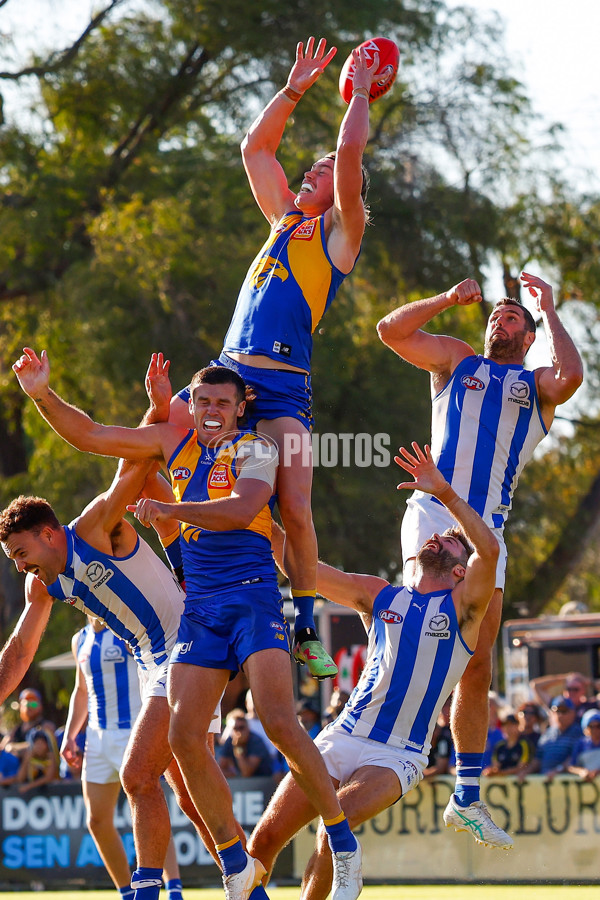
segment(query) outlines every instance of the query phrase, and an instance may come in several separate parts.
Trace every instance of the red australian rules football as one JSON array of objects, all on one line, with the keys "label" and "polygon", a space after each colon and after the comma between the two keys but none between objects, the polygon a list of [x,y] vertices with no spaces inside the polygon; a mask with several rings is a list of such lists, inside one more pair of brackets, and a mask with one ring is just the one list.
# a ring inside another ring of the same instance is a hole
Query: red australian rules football
[{"label": "red australian rules football", "polygon": [[[375,52],[379,52],[379,64],[376,80],[371,84],[369,102],[371,103],[389,91],[393,84],[398,70],[400,55],[398,48],[394,41],[381,37],[376,37],[363,42],[360,46],[365,51],[369,64],[371,63]],[[352,97],[354,71],[355,67],[353,58],[351,53],[345,62],[340,74],[339,85],[340,94],[345,102],[349,103]]]}]

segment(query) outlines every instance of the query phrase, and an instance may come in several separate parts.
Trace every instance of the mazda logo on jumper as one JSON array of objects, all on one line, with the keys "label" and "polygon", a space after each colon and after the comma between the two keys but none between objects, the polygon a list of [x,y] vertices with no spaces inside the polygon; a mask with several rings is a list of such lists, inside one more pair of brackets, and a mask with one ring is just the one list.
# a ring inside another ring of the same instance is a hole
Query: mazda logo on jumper
[{"label": "mazda logo on jumper", "polygon": [[433,631],[443,631],[449,627],[449,618],[446,614],[438,613],[431,618],[429,624],[429,628]]}]

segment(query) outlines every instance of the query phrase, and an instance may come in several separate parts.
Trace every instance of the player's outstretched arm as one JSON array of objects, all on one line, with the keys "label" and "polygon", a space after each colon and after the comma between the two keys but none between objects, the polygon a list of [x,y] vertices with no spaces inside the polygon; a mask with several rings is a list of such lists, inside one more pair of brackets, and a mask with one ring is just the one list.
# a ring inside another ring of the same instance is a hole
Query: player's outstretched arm
[{"label": "player's outstretched arm", "polygon": [[[110,487],[91,502],[79,518],[76,531],[87,541],[93,543],[98,529],[107,535],[111,534],[125,514],[128,505],[136,502],[146,486],[150,473],[159,466],[158,460],[150,458],[137,461],[121,459]],[[152,353],[145,379],[145,385],[149,400],[149,406],[141,421],[142,426],[168,421],[172,391],[169,376],[170,361],[165,360],[162,353]],[[172,531],[176,525],[170,522]]]},{"label": "player's outstretched arm", "polygon": [[[474,549],[467,563],[464,579],[458,584],[453,593],[462,611],[461,627],[466,641],[476,636],[480,623],[490,602],[495,586],[496,566],[499,554],[499,546],[495,536],[476,511],[457,494],[434,464],[430,449],[426,444],[423,450],[413,441],[412,452],[403,447],[399,451],[401,455],[394,458],[396,463],[413,476],[414,481],[399,484],[398,489],[421,490],[434,496],[446,506],[463,530]],[[470,635],[465,631],[464,624],[470,622]]]},{"label": "player's outstretched arm", "polygon": [[538,391],[542,408],[542,414],[549,413],[552,417],[555,407],[567,401],[579,387],[583,380],[583,364],[579,353],[573,341],[561,321],[555,308],[552,287],[537,276],[522,272],[520,278],[524,286],[535,299],[537,310],[541,313],[543,325],[551,355],[552,366],[540,369],[538,377]]},{"label": "player's outstretched arm", "polygon": [[[378,593],[390,583],[379,577],[364,574],[346,573],[319,560],[317,570],[317,592],[332,601],[368,614],[372,613],[373,603]],[[277,522],[272,521],[272,544],[274,557],[277,565],[284,575],[287,575],[283,563],[283,553],[285,538],[285,532]]]},{"label": "player's outstretched arm", "polygon": [[310,37],[305,44],[298,42],[295,61],[290,71],[286,86],[276,94],[250,127],[241,145],[243,163],[254,196],[261,211],[272,225],[288,210],[292,208],[295,195],[289,188],[284,171],[276,158],[276,152],[280,144],[287,121],[304,92],[316,82],[337,51],[335,46],[326,51],[326,40],[321,38],[315,48],[315,37]]},{"label": "player's outstretched arm", "polygon": [[88,693],[86,681],[77,659],[77,644],[81,632],[77,632],[73,637],[71,647],[76,667],[76,678],[75,685],[70,698],[67,719],[65,724],[63,738],[60,749],[60,753],[70,767],[80,770],[82,763],[82,758],[76,740],[78,735],[86,721],[88,713]]},{"label": "player's outstretched arm", "polygon": [[474,279],[466,279],[446,291],[433,297],[408,303],[391,312],[378,323],[377,332],[383,343],[404,359],[417,367],[436,374],[451,373],[461,360],[474,354],[473,349],[464,342],[446,335],[433,335],[421,329],[440,313],[456,305],[465,306],[482,301],[481,288]]},{"label": "player's outstretched arm", "polygon": [[27,574],[25,586],[25,607],[13,631],[0,653],[0,702],[4,702],[9,695],[17,688],[32,662],[47,624],[54,599],[49,595],[44,586],[33,574]]},{"label": "player's outstretched arm", "polygon": [[334,200],[332,228],[327,244],[332,261],[343,272],[348,273],[352,268],[358,255],[366,224],[365,208],[361,195],[363,178],[362,161],[369,134],[369,92],[379,65],[379,54],[375,52],[370,66],[364,48],[357,48],[352,51],[354,63],[353,94],[341,124],[337,143],[334,170]]},{"label": "player's outstretched arm", "polygon": [[130,459],[163,458],[163,426],[157,425],[136,429],[99,425],[79,409],[67,403],[49,387],[50,364],[46,352],[42,351],[39,358],[31,348],[24,348],[23,354],[12,367],[23,390],[34,402],[41,415],[62,438],[77,449],[107,456],[126,457]]}]

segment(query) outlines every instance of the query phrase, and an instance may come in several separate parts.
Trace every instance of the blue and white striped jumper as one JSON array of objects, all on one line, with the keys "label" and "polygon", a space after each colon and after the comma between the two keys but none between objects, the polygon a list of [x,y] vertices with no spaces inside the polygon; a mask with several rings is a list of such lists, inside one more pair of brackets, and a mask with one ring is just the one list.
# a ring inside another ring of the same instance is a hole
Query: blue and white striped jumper
[{"label": "blue and white striped jumper", "polygon": [[176,641],[180,618],[183,611],[185,595],[172,572],[148,545],[138,536],[134,551],[126,557],[118,558],[104,553],[91,546],[76,534],[76,520],[64,527],[68,549],[67,563],[64,571],[48,589],[50,594],[103,621],[113,632],[130,646],[137,664],[144,670],[150,670],[166,661]]},{"label": "blue and white striped jumper", "polygon": [[342,729],[347,733],[427,755],[431,747],[431,737],[440,709],[461,677],[472,655],[461,636],[451,591],[445,589],[434,593],[422,594],[412,588],[387,585],[374,600],[372,619],[368,634],[367,658],[362,674],[345,707],[333,724],[334,730]]},{"label": "blue and white striped jumper", "polygon": [[[472,355],[461,361],[445,386],[433,399],[431,448],[434,461],[454,490],[478,512],[489,527],[502,531],[510,509],[520,473],[547,432],[542,419],[534,372],[517,365],[502,365],[480,355]],[[414,491],[407,502],[407,520],[402,529],[402,546],[404,559],[415,556],[422,544],[434,532],[455,524],[453,517],[437,499],[420,491]],[[434,527],[426,525],[427,516],[432,518]]]},{"label": "blue and white striped jumper", "polygon": [[77,662],[85,678],[88,696],[88,727],[100,730],[130,730],[141,708],[141,701],[137,666],[125,642],[106,628],[96,632],[91,625],[87,625],[78,633],[76,648]]}]

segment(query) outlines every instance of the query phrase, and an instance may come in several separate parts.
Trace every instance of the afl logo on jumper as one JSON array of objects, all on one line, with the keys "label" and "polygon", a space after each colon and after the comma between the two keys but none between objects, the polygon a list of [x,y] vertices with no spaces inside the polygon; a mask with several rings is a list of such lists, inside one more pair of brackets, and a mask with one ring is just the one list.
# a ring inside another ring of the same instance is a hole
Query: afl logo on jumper
[{"label": "afl logo on jumper", "polygon": [[181,466],[174,469],[172,473],[173,480],[183,480],[191,478],[191,471],[189,468]]},{"label": "afl logo on jumper", "polygon": [[510,387],[510,395],[508,398],[509,402],[517,403],[517,404],[526,408],[530,408],[531,404],[530,398],[530,388],[527,382],[521,381],[514,381]]},{"label": "afl logo on jumper", "polygon": [[479,391],[483,390],[485,386],[483,382],[478,378],[472,375],[464,375],[461,379],[461,383],[466,389],[474,391]]},{"label": "afl logo on jumper", "polygon": [[388,609],[379,611],[378,617],[383,621],[388,624],[401,624],[403,621],[403,616],[395,611]]},{"label": "afl logo on jumper", "polygon": [[448,639],[450,636],[449,628],[450,622],[448,615],[444,613],[436,613],[430,620],[428,626],[429,630],[425,632],[425,635],[441,639]]},{"label": "afl logo on jumper", "polygon": [[110,579],[114,573],[112,570],[105,568],[103,564],[97,561],[94,561],[89,564],[86,571],[86,576],[93,586],[94,591],[99,589],[104,583]]}]

